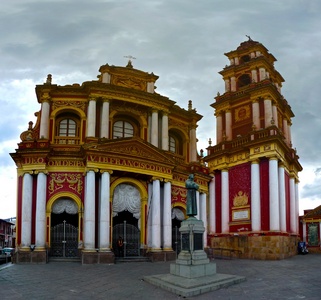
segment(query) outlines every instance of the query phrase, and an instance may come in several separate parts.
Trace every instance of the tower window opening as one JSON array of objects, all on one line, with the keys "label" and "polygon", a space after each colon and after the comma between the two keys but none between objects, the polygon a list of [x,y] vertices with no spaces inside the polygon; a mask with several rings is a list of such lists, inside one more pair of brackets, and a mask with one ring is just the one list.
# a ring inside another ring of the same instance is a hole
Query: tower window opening
[{"label": "tower window opening", "polygon": [[251,77],[247,74],[245,74],[241,76],[238,79],[238,87],[240,88],[244,86],[249,85],[251,82]]}]

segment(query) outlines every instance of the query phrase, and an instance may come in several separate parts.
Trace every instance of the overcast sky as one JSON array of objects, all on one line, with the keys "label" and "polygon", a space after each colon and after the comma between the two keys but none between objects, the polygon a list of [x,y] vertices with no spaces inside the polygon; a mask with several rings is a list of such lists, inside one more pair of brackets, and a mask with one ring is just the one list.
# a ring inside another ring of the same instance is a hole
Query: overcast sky
[{"label": "overcast sky", "polygon": [[36,121],[34,113],[40,109],[35,96],[35,85],[44,83],[48,73],[52,74],[54,84],[62,85],[97,80],[99,66],[106,64],[125,66],[128,60],[124,56],[131,55],[137,58],[132,62],[135,68],[158,75],[157,92],[175,101],[182,107],[187,109],[189,100],[193,100],[193,107],[204,116],[197,129],[198,149],[207,147],[209,138],[216,141],[214,110],[210,107],[217,92],[224,93],[224,83],[219,73],[229,62],[224,53],[234,50],[249,36],[264,45],[277,59],[275,66],[285,80],[282,93],[291,106],[295,116],[292,127],[292,142],[300,158],[300,162],[304,169],[300,174],[300,211],[321,205],[321,4],[319,0],[121,0],[1,0],[0,11],[0,208],[0,218],[16,217],[16,167],[9,154],[15,151],[21,132],[27,130],[29,121]]}]

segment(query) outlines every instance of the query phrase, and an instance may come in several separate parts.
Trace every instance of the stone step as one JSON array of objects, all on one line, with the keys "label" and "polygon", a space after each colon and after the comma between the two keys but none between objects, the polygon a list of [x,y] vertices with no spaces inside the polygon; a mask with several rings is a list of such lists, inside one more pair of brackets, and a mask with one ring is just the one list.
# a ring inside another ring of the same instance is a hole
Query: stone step
[{"label": "stone step", "polygon": [[65,258],[63,257],[49,257],[49,263],[52,262],[75,262],[80,263],[81,261],[82,260],[78,257]]},{"label": "stone step", "polygon": [[115,257],[115,263],[119,263],[136,262],[150,262],[150,259],[148,257],[140,256],[132,256],[130,257]]}]

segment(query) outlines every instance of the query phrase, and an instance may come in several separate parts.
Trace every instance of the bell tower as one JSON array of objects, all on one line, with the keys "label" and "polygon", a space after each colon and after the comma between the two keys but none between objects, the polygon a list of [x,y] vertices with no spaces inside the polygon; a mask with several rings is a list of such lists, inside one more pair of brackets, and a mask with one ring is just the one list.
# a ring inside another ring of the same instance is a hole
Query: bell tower
[{"label": "bell tower", "polygon": [[[214,248],[241,248],[240,252],[244,257],[264,259],[279,259],[295,254],[296,250],[295,246],[298,233],[298,172],[302,170],[296,150],[292,148],[291,127],[291,120],[294,116],[290,106],[281,93],[283,78],[274,66],[276,60],[264,45],[248,37],[247,41],[241,43],[236,49],[225,54],[230,61],[220,73],[225,83],[225,90],[223,94],[218,93],[212,106],[215,110],[216,122],[216,145],[209,145],[205,159],[213,176],[210,188],[210,209],[215,211],[210,221],[211,243]],[[276,243],[282,246],[277,250],[273,247]]]}]

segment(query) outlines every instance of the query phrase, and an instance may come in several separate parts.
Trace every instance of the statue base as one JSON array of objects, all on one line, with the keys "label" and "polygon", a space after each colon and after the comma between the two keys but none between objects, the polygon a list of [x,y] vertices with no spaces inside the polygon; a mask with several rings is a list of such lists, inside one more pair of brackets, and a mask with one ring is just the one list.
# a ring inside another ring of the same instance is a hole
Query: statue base
[{"label": "statue base", "polygon": [[170,264],[170,274],[163,274],[144,277],[144,280],[157,286],[184,297],[191,297],[222,288],[227,286],[245,281],[245,277],[216,273],[216,263],[210,262],[203,248],[203,236],[205,229],[202,221],[190,216],[190,218],[182,222],[180,230],[182,237],[182,249],[175,264]]}]

